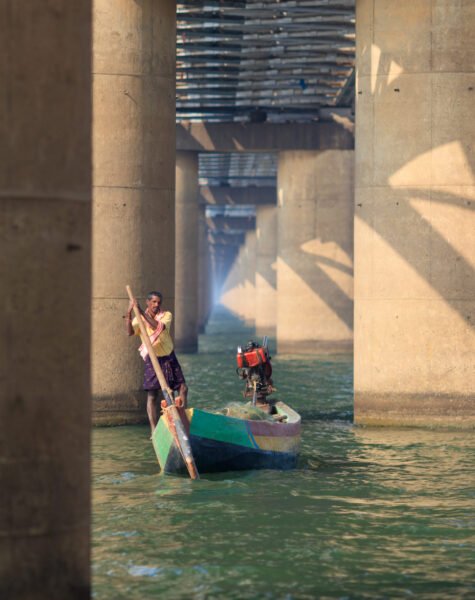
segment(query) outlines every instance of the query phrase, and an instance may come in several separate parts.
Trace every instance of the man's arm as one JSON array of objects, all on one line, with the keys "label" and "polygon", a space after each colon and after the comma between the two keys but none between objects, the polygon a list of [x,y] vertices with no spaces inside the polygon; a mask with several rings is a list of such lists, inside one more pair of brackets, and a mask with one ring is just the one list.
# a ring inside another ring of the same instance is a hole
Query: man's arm
[{"label": "man's arm", "polygon": [[159,324],[155,318],[153,316],[149,315],[147,311],[143,311],[139,305],[138,308],[141,314],[151,329],[156,330]]},{"label": "man's arm", "polygon": [[136,306],[136,301],[133,302],[131,301],[128,308],[126,318],[125,316],[126,322],[126,332],[128,336],[132,336],[135,332],[133,327],[132,324],[132,313],[134,306],[135,304]]},{"label": "man's arm", "polygon": [[132,325],[132,313],[134,306],[136,307],[151,329],[156,330],[160,323],[151,315],[149,315],[147,311],[144,311],[136,301],[131,301],[127,312],[126,319],[126,330],[128,335],[131,336],[135,334],[134,329]]},{"label": "man's arm", "polygon": [[166,310],[160,318],[160,322],[163,324],[164,328],[170,330],[172,319],[172,313]]}]

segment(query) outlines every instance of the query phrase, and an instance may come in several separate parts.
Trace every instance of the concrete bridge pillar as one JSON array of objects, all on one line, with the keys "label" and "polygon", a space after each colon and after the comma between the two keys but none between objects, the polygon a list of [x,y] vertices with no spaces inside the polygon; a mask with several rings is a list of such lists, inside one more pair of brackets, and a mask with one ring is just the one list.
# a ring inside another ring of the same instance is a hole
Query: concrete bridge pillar
[{"label": "concrete bridge pillar", "polygon": [[94,423],[130,423],[144,420],[144,395],[141,389],[143,364],[137,351],[137,342],[126,336],[123,318],[128,304],[124,285],[128,283],[137,296],[143,299],[150,290],[162,291],[164,307],[174,310],[175,283],[174,279],[175,227],[174,196],[175,172],[175,2],[171,0],[95,0],[94,5],[94,61],[93,90],[94,124],[93,134],[94,166],[92,359]]},{"label": "concrete bridge pillar", "polygon": [[256,262],[256,230],[251,230],[246,232],[245,243],[240,247],[239,252],[230,269],[226,278],[221,294],[221,303],[243,320],[247,326],[255,326],[256,307],[255,286]]},{"label": "concrete bridge pillar", "polygon": [[198,223],[198,332],[204,333],[211,311],[213,302],[213,295],[212,288],[213,284],[212,277],[212,270],[210,249],[210,245],[207,236],[207,228],[205,210],[205,205],[199,206]]},{"label": "concrete bridge pillar", "polygon": [[91,173],[91,1],[15,2],[0,0],[0,105],[0,268],[2,279],[0,381],[0,597],[35,600],[86,599],[90,597],[89,535],[90,527],[90,413]]},{"label": "concrete bridge pillar", "polygon": [[[232,281],[236,282],[238,277],[237,263],[241,249],[240,247],[226,244],[216,244],[214,243],[210,245],[212,272],[212,292],[213,304],[220,302],[222,295],[229,285],[233,285]],[[234,272],[231,271],[234,266]]]},{"label": "concrete bridge pillar", "polygon": [[357,423],[391,425],[449,425],[472,426],[475,422],[474,390],[475,326],[475,193],[474,156],[475,47],[473,43],[475,12],[473,3],[448,0],[403,2],[387,0],[357,0],[357,85],[355,265],[355,418]]},{"label": "concrete bridge pillar", "polygon": [[256,210],[256,231],[257,241],[255,287],[256,333],[262,335],[275,336],[276,328],[277,294],[277,277],[276,270],[277,248],[277,208],[273,206],[258,206]]},{"label": "concrete bridge pillar", "polygon": [[175,343],[177,351],[193,353],[198,350],[198,229],[199,225],[198,204],[198,152],[176,152],[176,214],[175,221],[176,225],[175,288]]},{"label": "concrete bridge pillar", "polygon": [[353,323],[353,166],[354,154],[352,150],[329,150],[325,151],[301,151],[283,152],[279,155],[278,172],[278,249],[277,272],[277,352],[346,352],[352,350]]}]

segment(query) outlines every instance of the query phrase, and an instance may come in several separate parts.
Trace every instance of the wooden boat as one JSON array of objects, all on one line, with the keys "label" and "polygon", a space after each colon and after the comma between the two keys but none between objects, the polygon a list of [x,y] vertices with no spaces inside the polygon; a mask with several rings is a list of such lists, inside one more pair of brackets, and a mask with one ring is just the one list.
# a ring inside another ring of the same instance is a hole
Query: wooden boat
[{"label": "wooden boat", "polygon": [[[248,420],[209,412],[193,408],[181,410],[198,473],[220,472],[232,470],[264,469],[290,469],[296,467],[300,444],[301,424],[300,415],[282,402],[274,404],[277,411],[276,420]],[[153,444],[162,473],[186,473],[185,464],[170,429],[171,425],[167,419],[161,417],[152,437]]]}]

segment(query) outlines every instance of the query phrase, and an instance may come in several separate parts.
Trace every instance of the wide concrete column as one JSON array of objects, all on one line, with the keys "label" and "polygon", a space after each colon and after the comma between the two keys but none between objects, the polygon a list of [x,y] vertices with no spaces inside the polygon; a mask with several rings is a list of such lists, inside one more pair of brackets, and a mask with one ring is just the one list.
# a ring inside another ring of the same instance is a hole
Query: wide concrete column
[{"label": "wide concrete column", "polygon": [[410,3],[385,0],[357,0],[357,55],[356,208],[355,237],[356,266],[355,341],[355,418],[358,423],[390,425],[448,425],[473,426],[475,422],[475,332],[475,198],[474,155],[475,47],[473,43],[475,20],[475,3],[447,0],[416,0]]},{"label": "wide concrete column", "polygon": [[198,207],[198,152],[176,152],[176,212],[175,221],[176,225],[175,288],[175,343],[177,351],[188,352],[196,352],[198,347],[198,226],[199,215]]},{"label": "wide concrete column", "polygon": [[278,172],[278,249],[277,272],[277,342],[278,352],[346,352],[352,350],[353,320],[353,170],[354,154],[352,150],[331,150],[319,152],[284,152],[279,155]]},{"label": "wide concrete column", "polygon": [[210,249],[212,273],[212,283],[211,287],[212,293],[212,303],[215,304],[220,302],[222,292],[225,288],[231,269],[237,260],[240,250],[240,246],[225,244],[210,244]]},{"label": "wide concrete column", "polygon": [[198,211],[198,303],[198,332],[204,333],[212,308],[213,302],[213,283],[210,245],[207,235],[207,228],[205,210],[205,205],[200,205]]},{"label": "wide concrete column", "polygon": [[257,239],[255,230],[251,230],[246,232],[245,242],[240,248],[237,256],[229,270],[221,292],[220,302],[231,311],[242,319],[247,326],[255,326],[256,308],[255,282],[256,270],[256,245]]},{"label": "wide concrete column", "polygon": [[124,286],[129,283],[136,295],[143,299],[148,291],[157,289],[164,294],[164,307],[174,310],[175,226],[174,199],[175,167],[175,2],[171,0],[96,0],[94,4],[94,65],[93,88],[94,116],[93,340],[92,351],[94,423],[128,423],[141,421],[145,417],[141,387],[143,366],[137,351],[137,342],[126,336],[123,319],[128,303]]},{"label": "wide concrete column", "polygon": [[0,183],[0,268],[2,284],[0,375],[0,597],[31,600],[86,599],[90,597],[89,541],[90,519],[90,367],[91,151],[91,1],[59,0],[53,3],[0,1]]},{"label": "wide concrete column", "polygon": [[261,206],[256,208],[256,231],[257,245],[255,286],[256,296],[255,300],[256,306],[256,332],[260,335],[274,336],[276,332],[277,304],[277,275],[276,270],[277,248],[277,206]]}]

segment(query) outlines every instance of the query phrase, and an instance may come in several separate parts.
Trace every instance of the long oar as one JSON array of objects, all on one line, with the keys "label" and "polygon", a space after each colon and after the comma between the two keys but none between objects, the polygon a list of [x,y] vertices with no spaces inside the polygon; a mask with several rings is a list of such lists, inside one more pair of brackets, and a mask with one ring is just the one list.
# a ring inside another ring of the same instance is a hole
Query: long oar
[{"label": "long oar", "polygon": [[130,299],[134,304],[133,309],[139,325],[142,339],[146,347],[159,382],[167,405],[165,409],[166,415],[171,423],[171,432],[188,470],[189,474],[192,479],[198,479],[199,475],[197,470],[188,436],[186,434],[184,427],[173,398],[173,393],[167,383],[145,328],[142,316],[136,304],[131,288],[127,284],[126,289]]}]

